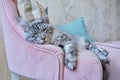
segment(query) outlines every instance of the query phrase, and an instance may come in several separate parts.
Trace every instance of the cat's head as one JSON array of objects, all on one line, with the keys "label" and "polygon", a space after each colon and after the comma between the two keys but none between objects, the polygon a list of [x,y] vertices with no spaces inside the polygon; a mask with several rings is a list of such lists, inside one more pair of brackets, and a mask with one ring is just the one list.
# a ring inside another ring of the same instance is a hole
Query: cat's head
[{"label": "cat's head", "polygon": [[46,43],[50,43],[52,36],[54,28],[53,27],[49,22],[48,16],[48,12],[46,8],[44,11],[44,15],[40,18],[31,22],[27,22],[20,18],[19,19],[20,25],[24,31],[26,40],[34,43],[38,43],[41,44]]}]

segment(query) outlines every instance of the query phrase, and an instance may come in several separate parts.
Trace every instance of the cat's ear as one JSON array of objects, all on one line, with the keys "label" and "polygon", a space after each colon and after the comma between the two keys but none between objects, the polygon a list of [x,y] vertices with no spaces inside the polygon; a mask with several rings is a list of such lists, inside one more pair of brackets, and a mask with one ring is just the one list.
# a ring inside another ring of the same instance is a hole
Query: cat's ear
[{"label": "cat's ear", "polygon": [[48,15],[48,8],[47,6],[44,10],[43,15],[44,16]]},{"label": "cat's ear", "polygon": [[27,31],[28,27],[28,22],[24,21],[22,18],[19,17],[15,19],[19,22],[19,26],[21,26],[25,33]]},{"label": "cat's ear", "polygon": [[49,23],[48,11],[48,7],[46,7],[43,12],[43,20],[48,23]]}]

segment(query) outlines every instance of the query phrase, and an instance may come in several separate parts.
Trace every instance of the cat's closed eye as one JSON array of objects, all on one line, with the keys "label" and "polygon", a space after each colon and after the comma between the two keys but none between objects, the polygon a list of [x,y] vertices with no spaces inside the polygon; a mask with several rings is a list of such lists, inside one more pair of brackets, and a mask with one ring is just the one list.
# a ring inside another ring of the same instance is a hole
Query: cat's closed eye
[{"label": "cat's closed eye", "polygon": [[46,29],[45,32],[48,33],[49,31],[49,29]]},{"label": "cat's closed eye", "polygon": [[39,35],[36,34],[33,36],[37,37]]},{"label": "cat's closed eye", "polygon": [[48,28],[43,28],[42,31],[44,31]]}]

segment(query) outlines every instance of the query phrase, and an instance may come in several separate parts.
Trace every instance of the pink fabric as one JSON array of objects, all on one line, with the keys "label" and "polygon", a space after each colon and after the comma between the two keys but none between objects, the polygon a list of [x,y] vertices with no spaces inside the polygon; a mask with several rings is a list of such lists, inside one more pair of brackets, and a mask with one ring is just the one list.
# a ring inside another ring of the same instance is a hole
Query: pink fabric
[{"label": "pink fabric", "polygon": [[104,43],[97,43],[99,47],[106,49],[108,52],[109,50],[109,56],[111,61],[110,66],[106,66],[108,67],[109,75],[110,73],[109,78],[109,80],[120,80],[120,60],[119,62],[120,56],[120,41],[114,41],[116,42]]},{"label": "pink fabric", "polygon": [[98,59],[94,54],[95,53],[93,53],[89,51],[84,50],[84,51],[79,52],[78,58],[78,62],[77,69],[74,71],[69,71],[68,69],[64,68],[64,80],[102,80],[102,71],[101,64]]},{"label": "pink fabric", "polygon": [[[63,51],[58,47],[51,45],[39,45],[26,42],[23,38],[23,33],[15,18],[17,17],[17,12],[16,7],[13,2],[12,0],[0,0],[0,9],[2,16],[2,22],[4,35],[4,39],[6,51],[6,53],[8,64],[10,70],[16,73],[30,78],[44,80],[102,80],[102,68],[100,63],[97,57],[91,52],[86,50],[79,52],[77,69],[74,71],[70,71],[66,68],[64,67],[63,62]],[[117,64],[117,68],[120,65],[119,62],[115,62],[116,57],[118,58],[118,54],[120,51],[119,49],[106,47],[107,46],[102,46],[98,45],[101,47],[105,47],[108,51],[109,50],[111,54],[110,55],[111,58],[114,58],[111,64],[112,64],[114,64],[113,66],[111,65],[110,68],[113,67],[114,67],[115,72],[111,69],[111,74],[114,74],[117,70],[114,66]],[[118,73],[114,78],[112,75],[111,75],[110,80],[117,80],[116,77],[116,76],[119,77]],[[17,0],[13,0],[15,1]]]}]

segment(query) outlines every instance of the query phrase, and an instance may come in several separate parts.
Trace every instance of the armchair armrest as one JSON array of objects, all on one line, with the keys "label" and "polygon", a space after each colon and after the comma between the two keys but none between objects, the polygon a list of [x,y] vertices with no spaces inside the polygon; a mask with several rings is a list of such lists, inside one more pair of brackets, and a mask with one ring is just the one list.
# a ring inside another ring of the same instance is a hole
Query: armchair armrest
[{"label": "armchair armrest", "polygon": [[63,50],[58,47],[51,45],[45,44],[47,45],[41,45],[30,43],[23,39],[22,35],[22,31],[20,26],[18,26],[18,24],[16,20],[17,15],[17,11],[15,6],[12,0],[0,0],[0,5],[2,20],[2,25],[3,29],[4,37],[5,46],[7,59],[9,68],[11,71],[24,76],[35,79],[50,80],[62,80],[61,74],[62,76],[63,72]]}]

